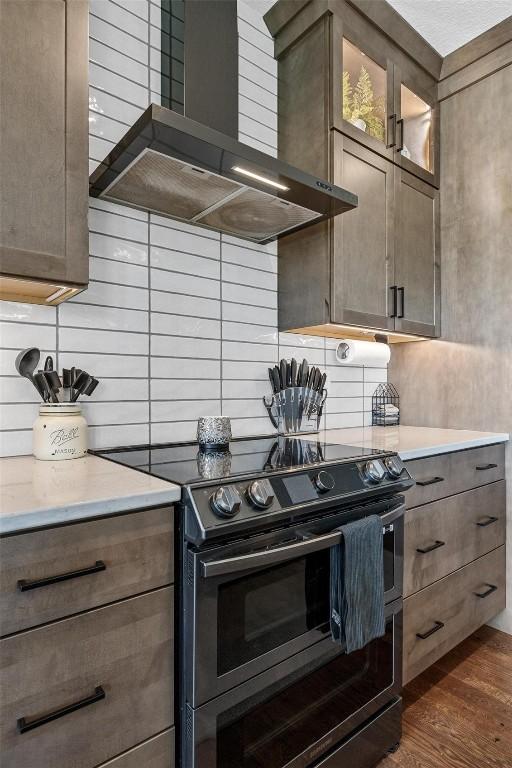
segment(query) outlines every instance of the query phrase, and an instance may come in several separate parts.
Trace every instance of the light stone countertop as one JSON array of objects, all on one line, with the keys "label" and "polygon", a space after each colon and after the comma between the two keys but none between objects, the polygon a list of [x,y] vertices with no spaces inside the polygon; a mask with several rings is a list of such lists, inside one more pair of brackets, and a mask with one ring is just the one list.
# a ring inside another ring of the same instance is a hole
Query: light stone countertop
[{"label": "light stone countertop", "polygon": [[381,450],[396,451],[403,460],[408,460],[498,443],[506,442],[510,439],[507,433],[482,432],[465,430],[407,426],[400,426],[351,428],[327,430],[319,432],[319,437],[327,443],[344,444]]},{"label": "light stone countertop", "polygon": [[95,517],[152,506],[171,504],[180,499],[181,490],[179,486],[95,456],[89,455],[83,458],[60,461],[40,461],[31,456],[0,458],[0,534],[15,533],[38,527],[85,520]]}]

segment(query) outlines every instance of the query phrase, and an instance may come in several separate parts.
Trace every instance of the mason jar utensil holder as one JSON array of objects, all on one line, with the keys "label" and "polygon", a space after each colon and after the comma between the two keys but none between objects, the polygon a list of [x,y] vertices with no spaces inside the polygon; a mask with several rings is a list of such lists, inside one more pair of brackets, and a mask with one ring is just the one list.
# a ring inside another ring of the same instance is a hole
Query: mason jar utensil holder
[{"label": "mason jar utensil holder", "polygon": [[270,396],[263,396],[263,402],[273,425],[280,434],[298,434],[318,431],[323,408],[327,395],[327,389],[317,390],[306,387],[288,387]]},{"label": "mason jar utensil holder", "polygon": [[33,426],[33,454],[38,460],[54,461],[72,459],[84,457],[87,452],[87,423],[82,414],[80,404],[66,402],[64,403],[49,403],[41,404],[39,408],[39,415],[36,419]]}]

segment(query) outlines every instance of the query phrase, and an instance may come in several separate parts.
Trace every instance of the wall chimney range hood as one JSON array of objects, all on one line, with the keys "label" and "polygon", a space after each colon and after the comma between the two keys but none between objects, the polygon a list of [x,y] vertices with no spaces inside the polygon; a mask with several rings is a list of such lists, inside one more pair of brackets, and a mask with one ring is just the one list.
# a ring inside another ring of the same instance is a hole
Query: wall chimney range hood
[{"label": "wall chimney range hood", "polygon": [[90,177],[90,195],[99,197],[260,243],[266,243],[286,234],[352,209],[358,204],[356,196],[321,179],[316,178],[238,141],[238,25],[236,0],[177,0],[161,5],[161,78],[162,106],[151,104]]},{"label": "wall chimney range hood", "polygon": [[312,176],[240,142],[229,136],[166,108],[152,103],[90,177],[90,195],[146,210],[256,242],[265,243],[285,234],[352,209],[357,205],[357,197],[349,192]]}]

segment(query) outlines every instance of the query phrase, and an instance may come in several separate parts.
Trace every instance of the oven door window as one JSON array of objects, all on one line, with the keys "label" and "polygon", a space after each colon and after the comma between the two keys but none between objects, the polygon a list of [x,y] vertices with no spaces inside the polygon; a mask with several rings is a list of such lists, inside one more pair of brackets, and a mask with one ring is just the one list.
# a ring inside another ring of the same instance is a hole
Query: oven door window
[{"label": "oven door window", "polygon": [[393,619],[389,618],[386,627],[386,634],[361,650],[348,655],[343,652],[328,663],[289,685],[279,692],[255,705],[239,706],[219,716],[217,723],[217,765],[223,768],[282,768],[332,732],[333,744],[344,736],[333,732],[349,718],[393,684]]},{"label": "oven door window", "polygon": [[312,630],[319,630],[319,637],[327,631],[329,616],[329,550],[327,549],[264,570],[260,570],[221,585],[218,591],[218,620],[217,665],[219,674],[224,674]]},{"label": "oven door window", "polygon": [[[259,570],[221,584],[218,589],[217,654],[217,673],[221,675],[231,671],[294,639],[312,632],[318,634],[318,640],[328,632],[330,583],[330,548],[263,570]],[[394,587],[394,534],[392,530],[383,534],[384,558],[384,583],[386,592]],[[313,636],[309,642],[316,642]]]}]

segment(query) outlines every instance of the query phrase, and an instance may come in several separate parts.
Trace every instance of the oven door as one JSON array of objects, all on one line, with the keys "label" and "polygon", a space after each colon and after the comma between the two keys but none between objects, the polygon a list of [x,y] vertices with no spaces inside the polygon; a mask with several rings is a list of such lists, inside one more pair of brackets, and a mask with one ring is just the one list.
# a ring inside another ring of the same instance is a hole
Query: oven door
[{"label": "oven door", "polygon": [[399,697],[401,682],[402,600],[386,605],[386,633],[363,648],[348,655],[332,644],[330,652],[320,660],[312,647],[298,654],[299,660],[291,658],[197,709],[187,706],[184,748],[184,768],[304,768],[319,759],[365,722]]},{"label": "oven door", "polygon": [[323,657],[327,648],[337,648],[331,640],[329,626],[330,604],[330,548],[341,540],[340,525],[368,514],[380,514],[383,526],[385,602],[390,602],[400,597],[402,592],[403,522],[404,504],[402,498],[330,515],[297,527],[279,531],[204,552],[189,551],[185,577],[184,643],[186,678],[185,690],[187,702],[196,707],[307,648],[314,647],[313,656]]}]

